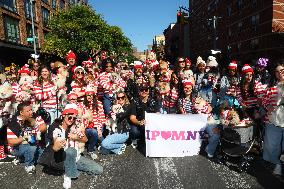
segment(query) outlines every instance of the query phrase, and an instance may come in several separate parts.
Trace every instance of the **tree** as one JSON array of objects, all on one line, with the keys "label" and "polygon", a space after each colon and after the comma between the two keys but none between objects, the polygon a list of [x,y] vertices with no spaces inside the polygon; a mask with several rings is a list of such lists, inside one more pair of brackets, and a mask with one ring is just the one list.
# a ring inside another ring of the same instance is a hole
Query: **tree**
[{"label": "tree", "polygon": [[73,50],[77,53],[84,52],[98,52],[102,50],[109,52],[114,57],[118,56],[124,53],[132,53],[132,45],[129,39],[126,37],[124,35],[120,28],[116,26],[111,26],[106,23],[101,17],[101,15],[97,14],[90,6],[82,5],[76,5],[78,6],[73,6],[66,10],[61,11],[50,19],[48,26],[50,27],[51,31],[47,36],[42,51],[44,53],[50,53],[62,57],[64,57],[69,50]]}]

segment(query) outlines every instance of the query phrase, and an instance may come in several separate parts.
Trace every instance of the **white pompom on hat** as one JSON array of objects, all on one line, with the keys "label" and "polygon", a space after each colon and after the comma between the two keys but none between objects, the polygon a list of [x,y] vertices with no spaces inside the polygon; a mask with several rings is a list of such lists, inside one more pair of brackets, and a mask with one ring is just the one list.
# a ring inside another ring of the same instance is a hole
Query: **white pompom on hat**
[{"label": "white pompom on hat", "polygon": [[218,62],[217,62],[215,57],[213,56],[209,56],[206,63],[206,66],[211,67],[217,67],[218,66]]},{"label": "white pompom on hat", "polygon": [[201,56],[198,56],[197,60],[197,64],[196,65],[198,66],[200,64],[206,65],[205,61],[203,60]]},{"label": "white pompom on hat", "polygon": [[63,109],[62,115],[72,114],[76,114],[77,116],[78,112],[78,108],[76,104],[67,104],[65,107],[64,111]]}]

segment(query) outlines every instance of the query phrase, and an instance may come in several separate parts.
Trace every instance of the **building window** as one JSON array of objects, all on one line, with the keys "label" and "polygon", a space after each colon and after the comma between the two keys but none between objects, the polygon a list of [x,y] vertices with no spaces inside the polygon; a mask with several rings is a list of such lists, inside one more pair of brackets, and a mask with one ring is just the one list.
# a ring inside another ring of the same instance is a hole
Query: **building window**
[{"label": "building window", "polygon": [[13,18],[6,16],[4,17],[5,33],[5,37],[7,41],[16,43],[20,43],[20,39],[19,26],[19,21]]},{"label": "building window", "polygon": [[[25,0],[25,6],[24,4],[25,8],[25,15],[27,19],[31,19],[31,7],[30,0]],[[33,2],[33,15],[34,21],[36,19],[35,4],[35,2]]]},{"label": "building window", "polygon": [[259,19],[260,17],[258,13],[257,15],[253,15],[251,18],[251,22],[252,26],[257,26],[259,23]]},{"label": "building window", "polygon": [[237,52],[240,52],[241,50],[241,43],[238,43],[237,46]]},{"label": "building window", "polygon": [[258,5],[258,0],[252,0],[252,5],[255,9]]},{"label": "building window", "polygon": [[243,24],[244,23],[240,22],[238,24],[238,28],[239,34],[242,30],[242,28]]},{"label": "building window", "polygon": [[55,9],[56,9],[57,0],[52,0],[52,8]]},{"label": "building window", "polygon": [[17,12],[16,1],[17,0],[0,0],[0,6],[3,7],[4,7],[4,8],[16,13]]},{"label": "building window", "polygon": [[259,48],[259,39],[253,39],[252,41],[251,39],[250,46],[251,44],[251,49],[254,49],[255,50]]},{"label": "building window", "polygon": [[232,7],[233,6],[229,5],[228,4],[227,11],[228,16],[231,16],[232,14]]},{"label": "building window", "polygon": [[44,26],[47,26],[49,17],[49,13],[48,9],[47,9],[43,7],[42,8],[42,21]]},{"label": "building window", "polygon": [[243,0],[237,0],[237,4],[239,12],[241,9],[242,11],[243,5]]},{"label": "building window", "polygon": [[62,0],[60,0],[60,9],[65,9],[65,2]]},{"label": "building window", "polygon": [[75,5],[76,4],[76,0],[69,0],[69,5]]}]

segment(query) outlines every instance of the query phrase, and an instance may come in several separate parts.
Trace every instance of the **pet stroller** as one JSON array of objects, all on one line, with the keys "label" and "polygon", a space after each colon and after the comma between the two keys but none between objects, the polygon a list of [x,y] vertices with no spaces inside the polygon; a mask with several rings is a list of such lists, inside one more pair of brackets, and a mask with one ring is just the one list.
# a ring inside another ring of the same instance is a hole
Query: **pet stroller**
[{"label": "pet stroller", "polygon": [[250,166],[250,164],[254,158],[249,152],[258,140],[254,132],[254,124],[249,123],[251,124],[246,124],[243,126],[232,126],[224,127],[220,138],[219,160],[224,164],[228,166],[229,161],[230,162],[234,162],[235,165],[237,165],[239,171],[242,172],[247,170]]}]

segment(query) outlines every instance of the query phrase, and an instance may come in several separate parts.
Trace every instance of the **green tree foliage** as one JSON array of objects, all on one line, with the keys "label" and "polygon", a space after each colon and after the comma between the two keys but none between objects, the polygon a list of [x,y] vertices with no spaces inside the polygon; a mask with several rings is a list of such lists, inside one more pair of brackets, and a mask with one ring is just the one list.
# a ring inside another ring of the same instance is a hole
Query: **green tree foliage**
[{"label": "green tree foliage", "polygon": [[120,28],[116,26],[110,26],[102,19],[101,15],[97,14],[90,6],[83,5],[73,6],[67,10],[61,11],[50,19],[49,24],[51,31],[47,36],[43,47],[42,52],[54,54],[63,58],[70,49],[78,53],[84,51],[84,52],[94,50],[92,51],[98,52],[102,50],[109,52],[112,56],[116,57],[125,54],[132,53],[132,45],[129,39],[126,37],[124,35]]}]

